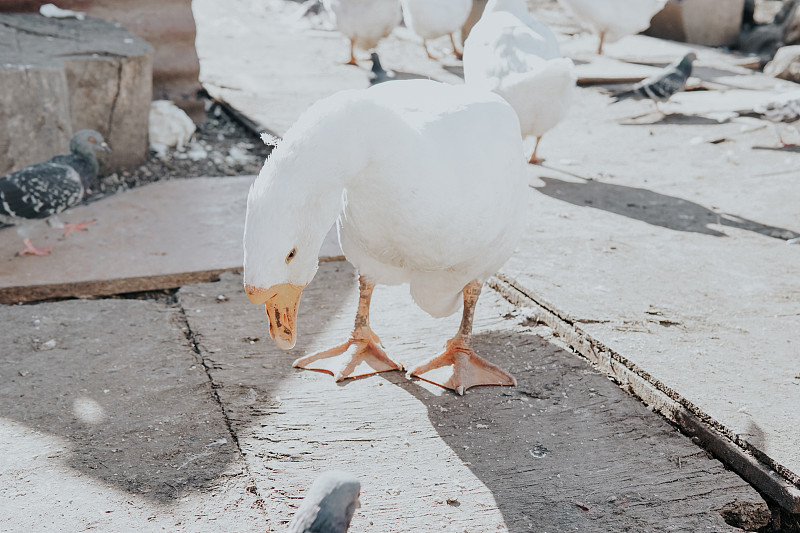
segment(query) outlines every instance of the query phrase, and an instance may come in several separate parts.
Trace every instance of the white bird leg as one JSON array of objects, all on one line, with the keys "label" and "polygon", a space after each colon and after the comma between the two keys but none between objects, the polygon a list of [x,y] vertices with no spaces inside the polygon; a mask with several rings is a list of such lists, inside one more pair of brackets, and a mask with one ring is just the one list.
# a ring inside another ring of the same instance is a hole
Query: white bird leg
[{"label": "white bird leg", "polygon": [[434,56],[432,55],[428,48],[426,39],[423,39],[423,45],[425,50],[428,57],[429,58],[433,60],[439,60]]},{"label": "white bird leg", "polygon": [[541,139],[541,136],[538,136],[536,139],[533,152],[529,160],[529,164],[539,164],[545,161],[545,159],[543,158],[538,158],[537,155],[537,151],[539,143]]},{"label": "white bird leg", "polygon": [[355,65],[357,65],[357,61],[354,54],[355,45],[355,41],[352,39],[350,39],[350,57],[349,61],[344,64]]},{"label": "white bird leg", "polygon": [[463,54],[458,48],[455,41],[453,32],[449,34],[453,49],[454,54],[457,59],[462,60],[463,58]]},{"label": "white bird leg", "polygon": [[470,387],[481,385],[501,385],[516,386],[515,378],[497,366],[479,357],[473,350],[471,337],[475,307],[481,291],[481,284],[474,280],[463,288],[464,305],[462,319],[458,333],[447,342],[445,352],[412,369],[409,374],[434,384],[454,390],[461,396]]},{"label": "white bird leg", "polygon": [[354,329],[349,340],[341,345],[325,351],[299,358],[293,363],[294,367],[324,372],[332,374],[337,382],[349,378],[356,378],[393,370],[403,370],[403,366],[390,359],[380,346],[380,339],[371,329],[369,325],[369,308],[372,293],[375,285],[362,275],[359,278],[359,301],[355,321]]}]

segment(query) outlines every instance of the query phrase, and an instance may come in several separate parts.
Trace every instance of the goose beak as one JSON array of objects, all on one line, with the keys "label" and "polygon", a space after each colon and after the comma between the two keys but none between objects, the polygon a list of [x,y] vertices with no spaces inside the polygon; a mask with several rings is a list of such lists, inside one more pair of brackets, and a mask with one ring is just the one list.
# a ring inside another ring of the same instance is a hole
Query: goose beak
[{"label": "goose beak", "polygon": [[293,348],[296,340],[297,313],[302,290],[306,287],[286,283],[275,285],[266,289],[249,285],[244,286],[250,302],[257,305],[264,304],[269,321],[269,332],[272,339],[279,348],[286,350]]}]

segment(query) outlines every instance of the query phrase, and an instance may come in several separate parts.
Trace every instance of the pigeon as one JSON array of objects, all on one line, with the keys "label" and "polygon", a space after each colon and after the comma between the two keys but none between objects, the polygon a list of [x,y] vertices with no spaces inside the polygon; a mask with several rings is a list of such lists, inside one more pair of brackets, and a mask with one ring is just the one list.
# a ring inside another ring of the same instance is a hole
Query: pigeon
[{"label": "pigeon", "polygon": [[371,72],[369,76],[370,85],[375,85],[395,78],[395,73],[392,71],[388,71],[384,70],[381,64],[377,52],[371,52],[372,64]]},{"label": "pigeon", "polygon": [[348,529],[355,510],[359,507],[360,483],[358,479],[350,473],[339,471],[329,471],[323,473],[315,480],[288,527],[288,533],[345,533]]},{"label": "pigeon", "polygon": [[692,65],[697,55],[693,52],[689,52],[679,61],[673,63],[666,67],[660,72],[637,83],[629,90],[615,94],[612,104],[628,98],[638,99],[649,99],[653,100],[658,110],[658,103],[666,101],[674,94],[684,89],[687,81],[692,72]]},{"label": "pigeon", "polygon": [[56,156],[47,161],[29,166],[0,178],[0,222],[16,225],[26,247],[17,255],[49,255],[50,249],[36,249],[26,234],[26,220],[43,219],[52,217],[52,226],[66,230],[64,237],[75,231],[84,231],[93,221],[76,224],[62,224],[55,215],[75,205],[81,201],[92,180],[96,178],[98,171],[98,163],[94,152],[98,150],[111,151],[99,132],[87,129],[77,132],[70,141],[70,154]]}]

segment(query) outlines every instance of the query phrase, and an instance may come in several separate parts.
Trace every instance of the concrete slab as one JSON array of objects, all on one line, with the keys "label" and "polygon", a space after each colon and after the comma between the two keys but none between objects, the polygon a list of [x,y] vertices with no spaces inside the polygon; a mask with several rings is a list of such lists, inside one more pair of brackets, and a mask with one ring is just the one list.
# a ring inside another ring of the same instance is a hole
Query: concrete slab
[{"label": "concrete slab", "polygon": [[[211,94],[240,110],[247,110],[247,115],[275,135],[282,136],[304,110],[317,100],[341,90],[368,87],[371,62],[368,53],[358,52],[359,66],[344,65],[349,51],[349,42],[324,19],[300,17],[300,4],[281,0],[239,0],[225,4],[211,0],[196,0],[192,3],[198,31],[197,48],[201,63],[200,80]],[[398,28],[391,36],[380,43],[378,49],[384,69],[395,71],[397,78],[428,78],[451,83],[460,83],[461,65],[451,54],[439,62],[428,59],[422,47],[421,40],[405,28]],[[430,43],[434,51],[449,47],[449,38],[441,38]]]},{"label": "concrete slab", "polygon": [[[61,217],[66,221],[96,220],[87,232],[75,233],[64,239],[44,222],[31,229],[30,237],[39,247],[53,247],[51,255],[44,257],[18,257],[13,254],[20,248],[20,240],[13,226],[0,231],[0,303],[26,302],[52,298],[95,296],[179,287],[183,284],[214,279],[223,271],[242,267],[242,241],[247,192],[254,176],[230,178],[203,178],[158,182],[73,209]],[[339,258],[341,254],[334,228],[327,237],[321,252],[322,261]]]},{"label": "concrete slab", "polygon": [[180,310],[165,303],[130,300],[66,301],[30,306],[1,306],[0,361],[0,475],[4,480],[0,493],[0,531],[161,531],[264,531],[265,515],[256,495],[249,488],[253,485],[205,371],[185,336],[185,320]]},{"label": "concrete slab", "polygon": [[[797,370],[798,346],[792,332],[800,314],[797,281],[800,277],[799,246],[786,245],[786,239],[800,235],[800,216],[787,200],[796,189],[796,155],[786,151],[753,149],[775,145],[773,129],[744,129],[738,123],[720,124],[680,114],[637,125],[618,124],[620,115],[647,109],[648,102],[606,108],[605,96],[583,89],[566,122],[555,129],[541,145],[549,159],[544,168],[529,168],[532,192],[528,230],[524,242],[503,271],[538,302],[543,302],[624,360],[625,365],[796,484],[800,479],[800,415],[787,406],[800,403],[800,375]],[[789,490],[790,506],[800,511],[797,488]],[[724,140],[715,144],[704,141],[712,137]]]},{"label": "concrete slab", "polygon": [[[462,397],[393,372],[336,385],[330,375],[290,368],[293,358],[343,342],[351,329],[357,296],[355,273],[346,262],[323,263],[300,305],[298,345],[288,353],[278,350],[269,339],[263,307],[247,302],[240,276],[227,272],[219,282],[183,287],[177,295],[264,502],[270,532],[282,530],[308,484],[322,469],[339,468],[355,472],[362,480],[361,509],[356,513],[351,530],[372,532],[445,531],[740,531],[723,521],[720,509],[735,509],[732,522],[753,530],[768,517],[758,493],[648,409],[570,353],[540,336],[547,328],[534,328],[494,292],[486,288],[477,308],[475,342],[482,355],[512,372],[520,382],[517,388],[484,387],[470,390]],[[407,367],[436,353],[457,329],[459,316],[434,321],[414,304],[404,287],[376,287],[370,321],[390,354]]]}]

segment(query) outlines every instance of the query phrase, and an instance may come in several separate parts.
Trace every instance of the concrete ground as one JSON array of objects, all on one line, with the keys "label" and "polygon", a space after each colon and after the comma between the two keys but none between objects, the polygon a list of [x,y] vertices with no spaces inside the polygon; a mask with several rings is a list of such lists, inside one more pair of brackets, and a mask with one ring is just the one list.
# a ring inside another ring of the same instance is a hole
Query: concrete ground
[{"label": "concrete ground", "polygon": [[[518,377],[517,388],[473,388],[463,398],[395,372],[336,385],[329,375],[291,369],[293,358],[342,342],[351,328],[356,299],[355,273],[344,261],[325,261],[301,303],[298,345],[290,353],[278,351],[269,340],[263,308],[248,304],[237,271],[222,274],[219,282],[179,283],[212,264],[193,265],[185,252],[167,286],[183,286],[171,295],[0,306],[2,333],[0,360],[0,477],[0,530],[282,531],[313,478],[323,469],[350,469],[362,479],[362,506],[354,518],[352,531],[753,531],[777,526],[755,484],[787,510],[797,503],[796,406],[800,382],[791,328],[797,315],[798,248],[785,242],[800,231],[800,220],[789,199],[796,195],[795,152],[776,149],[772,131],[758,122],[715,118],[686,111],[695,103],[678,100],[667,119],[650,113],[647,102],[611,105],[599,89],[581,89],[568,119],[545,137],[540,148],[546,166],[530,168],[530,217],[524,242],[479,301],[476,323],[477,350]],[[195,0],[202,71],[221,97],[278,134],[314,99],[337,87],[366,85],[366,68],[338,66],[337,35],[290,21],[295,3],[239,1],[227,4]],[[436,353],[457,328],[458,317],[431,320],[412,303],[405,288],[377,287],[370,321],[391,355],[408,366]],[[85,207],[98,222],[79,241],[89,256],[106,252],[122,208],[103,205],[139,194],[136,209],[145,211],[162,201],[214,198],[215,180],[188,180],[162,198],[135,191]],[[429,62],[420,47],[401,33],[386,44],[385,67],[457,82],[458,64]],[[205,216],[202,208],[186,211],[186,226],[155,224],[132,242],[118,244],[120,253],[137,254],[170,237],[200,246],[210,234],[190,229]],[[216,269],[236,269],[237,248],[225,245],[211,255]],[[242,224],[242,213],[221,209],[219,240]],[[265,49],[282,51],[282,66],[261,77]],[[247,179],[226,182],[235,205]],[[135,279],[157,281],[167,260],[153,275],[137,272]],[[3,262],[19,267],[39,258],[9,258]],[[281,105],[265,111],[264,93]],[[53,263],[51,271],[82,269]],[[308,73],[316,68],[328,69],[316,79]],[[327,76],[340,85],[313,83]]]}]

